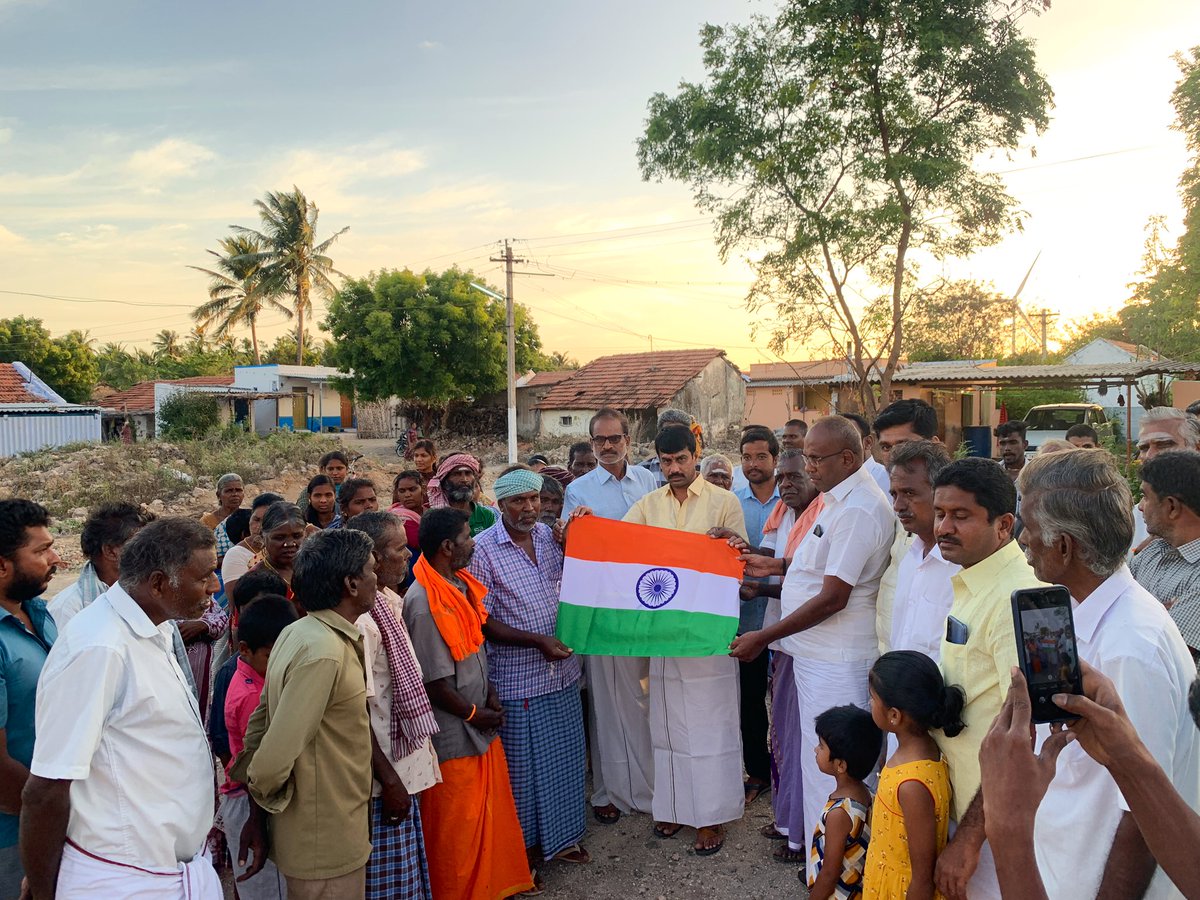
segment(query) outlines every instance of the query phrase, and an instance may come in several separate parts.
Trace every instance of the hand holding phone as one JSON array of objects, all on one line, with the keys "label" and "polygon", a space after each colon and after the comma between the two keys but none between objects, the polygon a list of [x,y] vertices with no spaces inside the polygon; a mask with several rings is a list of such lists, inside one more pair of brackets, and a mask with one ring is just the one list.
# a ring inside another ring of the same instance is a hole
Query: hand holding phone
[{"label": "hand holding phone", "polygon": [[1052,702],[1053,695],[1059,693],[1083,694],[1083,685],[1072,615],[1072,602],[1068,590],[1061,586],[1016,590],[1011,596],[1019,662],[1028,686],[1034,723],[1045,723],[1071,720],[1075,717]]}]

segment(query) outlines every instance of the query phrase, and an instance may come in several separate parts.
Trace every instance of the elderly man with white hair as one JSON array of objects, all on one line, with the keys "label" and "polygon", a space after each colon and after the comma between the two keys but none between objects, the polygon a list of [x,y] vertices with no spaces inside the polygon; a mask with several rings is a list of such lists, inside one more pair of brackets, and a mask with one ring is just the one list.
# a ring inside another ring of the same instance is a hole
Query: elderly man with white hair
[{"label": "elderly man with white hair", "polygon": [[[1025,527],[1018,539],[1041,582],[1064,585],[1071,593],[1078,656],[1112,680],[1143,743],[1193,810],[1200,808],[1200,737],[1189,716],[1188,693],[1196,668],[1177,627],[1159,602],[1135,581],[1124,561],[1133,530],[1131,492],[1109,453],[1101,449],[1082,449],[1034,458],[1020,475]],[[1158,868],[1112,775],[1075,743],[1061,750],[1053,780],[1036,814],[1034,841],[1038,865],[1049,897],[1180,897]],[[1002,857],[1008,848],[994,847],[1004,896],[1022,896],[1028,873],[1013,871]],[[1039,726],[1039,741],[1050,736],[1049,726]]]},{"label": "elderly man with white hair", "polygon": [[726,490],[732,490],[734,467],[728,458],[721,454],[713,454],[703,458],[700,468],[701,477],[708,482]]},{"label": "elderly man with white hair", "polygon": [[[1200,421],[1181,410],[1171,407],[1155,407],[1145,412],[1141,417],[1137,442],[1138,456],[1141,462],[1148,462],[1161,453],[1179,450],[1200,450]],[[1134,508],[1134,533],[1131,546],[1136,553],[1150,537],[1141,508]]]}]

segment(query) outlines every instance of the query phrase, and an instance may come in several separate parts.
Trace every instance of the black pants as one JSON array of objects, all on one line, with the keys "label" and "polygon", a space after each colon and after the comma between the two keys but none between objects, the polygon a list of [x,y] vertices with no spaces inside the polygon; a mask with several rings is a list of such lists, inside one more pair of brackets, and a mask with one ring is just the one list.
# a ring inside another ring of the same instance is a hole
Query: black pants
[{"label": "black pants", "polygon": [[754,661],[739,663],[741,695],[740,700],[740,726],[742,739],[744,767],[749,778],[770,784],[771,760],[768,739],[769,722],[766,701],[769,677],[769,652],[765,649]]}]

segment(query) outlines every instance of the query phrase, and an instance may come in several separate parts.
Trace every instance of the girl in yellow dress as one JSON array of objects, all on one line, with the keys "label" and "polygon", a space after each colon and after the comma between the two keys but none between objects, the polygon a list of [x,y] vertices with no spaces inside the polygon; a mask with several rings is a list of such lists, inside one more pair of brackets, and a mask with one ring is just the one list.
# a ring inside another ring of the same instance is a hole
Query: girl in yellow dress
[{"label": "girl in yellow dress", "polygon": [[965,699],[961,687],[945,685],[936,662],[917,651],[892,651],[878,658],[869,676],[871,715],[877,727],[895,736],[898,746],[881,771],[871,817],[871,838],[863,878],[863,899],[910,900],[941,898],[934,886],[935,861],[947,842],[951,794],[948,767],[929,731],[938,727],[951,737],[962,731],[961,715]]}]

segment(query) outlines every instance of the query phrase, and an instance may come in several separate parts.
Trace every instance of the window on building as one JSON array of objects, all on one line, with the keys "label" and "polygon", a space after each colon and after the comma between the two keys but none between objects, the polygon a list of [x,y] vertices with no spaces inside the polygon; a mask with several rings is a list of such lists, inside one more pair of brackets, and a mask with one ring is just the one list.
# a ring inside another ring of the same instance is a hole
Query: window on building
[{"label": "window on building", "polygon": [[560,416],[560,425],[565,426],[571,426],[573,423],[573,416],[566,415],[568,416]]}]

